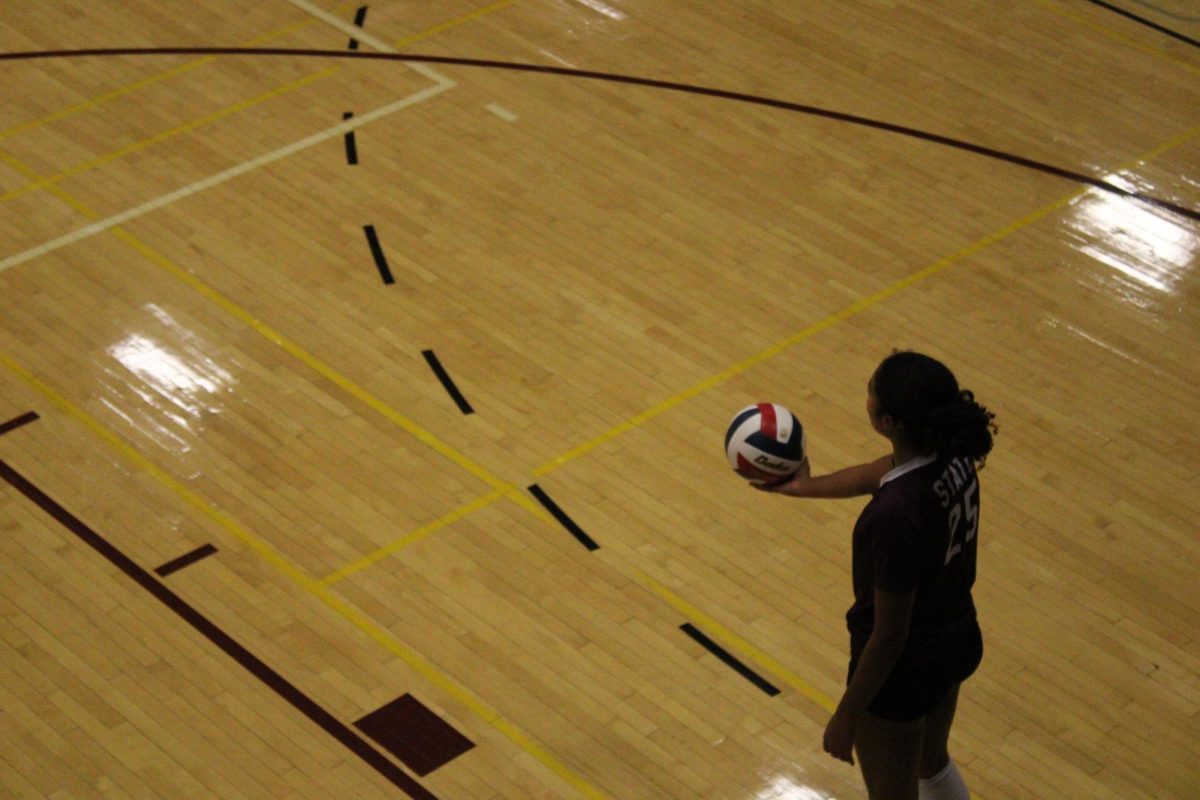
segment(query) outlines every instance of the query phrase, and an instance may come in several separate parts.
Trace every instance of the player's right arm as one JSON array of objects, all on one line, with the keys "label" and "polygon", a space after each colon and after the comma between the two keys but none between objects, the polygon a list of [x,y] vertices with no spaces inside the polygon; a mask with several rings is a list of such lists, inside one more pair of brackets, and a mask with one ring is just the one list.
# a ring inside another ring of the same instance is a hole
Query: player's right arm
[{"label": "player's right arm", "polygon": [[806,459],[797,473],[787,480],[772,484],[754,484],[755,488],[765,491],[795,497],[820,498],[846,498],[872,494],[878,487],[883,476],[892,469],[892,456],[888,454],[874,461],[850,467],[822,476],[811,476],[809,463]]}]

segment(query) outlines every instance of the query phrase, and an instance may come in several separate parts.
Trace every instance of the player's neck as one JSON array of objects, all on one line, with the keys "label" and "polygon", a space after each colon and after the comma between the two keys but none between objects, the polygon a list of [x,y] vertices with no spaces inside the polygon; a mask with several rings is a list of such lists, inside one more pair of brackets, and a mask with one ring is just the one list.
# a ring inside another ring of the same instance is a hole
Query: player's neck
[{"label": "player's neck", "polygon": [[925,457],[931,455],[900,440],[892,440],[893,448],[892,464],[893,468],[898,467],[915,459]]}]

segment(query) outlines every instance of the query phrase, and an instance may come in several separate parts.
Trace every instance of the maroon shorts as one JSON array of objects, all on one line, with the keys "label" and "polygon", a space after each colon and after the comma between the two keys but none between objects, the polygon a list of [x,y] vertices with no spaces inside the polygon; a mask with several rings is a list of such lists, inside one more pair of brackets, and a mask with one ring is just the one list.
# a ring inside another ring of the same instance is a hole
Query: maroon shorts
[{"label": "maroon shorts", "polygon": [[[913,721],[927,715],[946,697],[952,688],[972,675],[981,663],[983,651],[982,636],[977,622],[973,620],[960,634],[914,665],[900,665],[893,671],[867,708],[868,712],[880,718],[901,722]],[[859,660],[855,656],[850,663],[847,683],[853,675]]]}]

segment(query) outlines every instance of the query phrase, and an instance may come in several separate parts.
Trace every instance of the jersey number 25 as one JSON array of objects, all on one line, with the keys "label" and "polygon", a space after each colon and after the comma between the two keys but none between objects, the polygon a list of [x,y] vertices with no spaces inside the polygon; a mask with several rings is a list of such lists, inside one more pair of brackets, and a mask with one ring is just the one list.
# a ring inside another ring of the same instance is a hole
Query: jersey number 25
[{"label": "jersey number 25", "polygon": [[979,516],[979,488],[978,481],[976,478],[966,489],[957,502],[949,508],[948,525],[950,530],[949,543],[945,563],[949,564],[952,558],[961,551],[963,546],[974,538],[978,532]]}]

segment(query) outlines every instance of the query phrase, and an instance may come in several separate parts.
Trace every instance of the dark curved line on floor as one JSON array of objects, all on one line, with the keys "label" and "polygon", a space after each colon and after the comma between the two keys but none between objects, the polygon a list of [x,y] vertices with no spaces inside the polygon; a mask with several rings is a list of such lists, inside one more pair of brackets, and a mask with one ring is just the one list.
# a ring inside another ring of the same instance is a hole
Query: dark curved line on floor
[{"label": "dark curved line on floor", "polygon": [[[1145,17],[1140,16],[1120,7],[1102,0],[1086,0],[1086,1],[1171,37],[1195,47],[1200,48],[1200,42],[1183,34],[1155,22]],[[1154,10],[1165,14],[1169,12],[1149,6]],[[1195,18],[1175,18],[1194,22]]]},{"label": "dark curved line on floor", "polygon": [[459,57],[315,49],[216,47],[159,47],[155,48],[113,48],[0,53],[0,61],[124,56],[201,55],[250,55],[374,60],[440,64],[572,77],[647,87],[735,101],[790,111],[896,134],[964,151],[1089,186],[1113,195],[1146,203],[1200,222],[1200,212],[1148,194],[1128,190],[1094,177],[996,149],[904,126],[860,116],[782,100],[725,90],[655,79],[562,67]]},{"label": "dark curved line on floor", "polygon": [[1200,22],[1200,16],[1194,16],[1174,13],[1174,12],[1151,3],[1146,0],[1132,0],[1135,4],[1143,7],[1172,19],[1184,22]]}]

